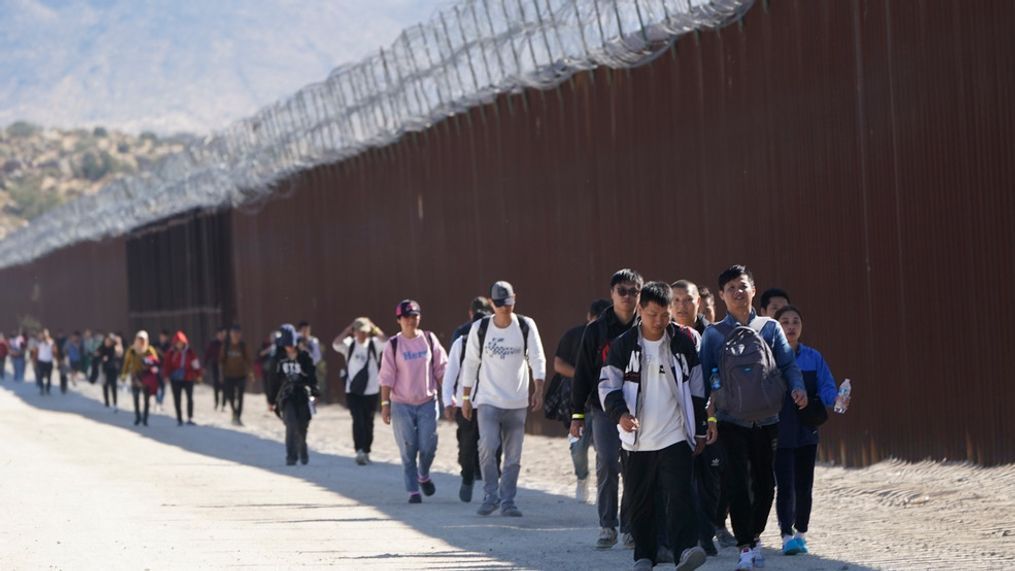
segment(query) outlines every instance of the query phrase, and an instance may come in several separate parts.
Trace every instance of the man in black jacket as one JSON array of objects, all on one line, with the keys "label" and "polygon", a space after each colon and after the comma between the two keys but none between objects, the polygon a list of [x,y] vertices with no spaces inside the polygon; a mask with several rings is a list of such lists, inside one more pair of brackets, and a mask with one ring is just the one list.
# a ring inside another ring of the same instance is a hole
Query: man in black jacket
[{"label": "man in black jacket", "polygon": [[307,464],[309,459],[306,441],[308,427],[311,419],[312,397],[316,398],[319,394],[315,367],[309,353],[297,348],[298,338],[295,328],[288,324],[282,326],[278,345],[282,347],[282,353],[276,357],[273,381],[268,388],[267,400],[286,425],[286,465],[295,465],[298,457],[302,464]]},{"label": "man in black jacket", "polygon": [[[594,446],[596,450],[597,506],[601,529],[596,545],[597,549],[611,549],[617,542],[618,523],[626,546],[633,547],[633,539],[628,530],[629,519],[621,508],[618,522],[618,495],[621,466],[620,457],[620,440],[615,423],[605,416],[597,391],[600,371],[610,342],[633,326],[643,281],[639,272],[625,268],[614,273],[610,281],[610,295],[613,306],[602,313],[600,317],[586,326],[576,357],[574,377],[572,381],[572,420],[570,432],[573,437],[580,438],[587,421],[592,426]],[[589,410],[589,418],[585,419],[585,409]]]},{"label": "man in black jacket", "polygon": [[688,571],[704,565],[706,553],[697,543],[692,495],[693,456],[704,450],[707,435],[715,437],[715,430],[708,431],[705,419],[705,390],[694,331],[673,324],[670,319],[672,289],[664,282],[648,282],[640,294],[640,324],[623,334],[611,343],[600,378],[599,395],[610,421],[620,426],[622,445],[628,456],[625,466],[625,491],[635,543],[635,569],[651,569],[658,560],[658,532],[665,528],[679,571]]}]

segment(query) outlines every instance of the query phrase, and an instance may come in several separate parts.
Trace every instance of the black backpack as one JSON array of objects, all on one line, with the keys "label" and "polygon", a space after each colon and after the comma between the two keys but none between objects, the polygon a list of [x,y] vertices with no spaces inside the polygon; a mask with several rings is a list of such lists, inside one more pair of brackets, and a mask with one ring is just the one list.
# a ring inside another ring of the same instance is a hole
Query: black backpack
[{"label": "black backpack", "polygon": [[[376,351],[373,338],[368,338],[367,359],[362,369],[354,376],[350,380],[348,394],[363,395],[366,389],[369,379],[369,369],[371,358],[375,360],[379,369],[380,363],[380,357]],[[346,377],[349,377],[348,373],[356,343],[354,337],[351,341],[346,357]]]},{"label": "black backpack", "polygon": [[[470,394],[470,398],[474,399],[478,391],[479,377],[479,371],[482,365],[483,347],[485,343],[485,338],[491,321],[494,316],[486,316],[480,320],[478,328],[478,339],[480,359],[480,365],[477,369],[477,375],[476,382]],[[523,359],[527,358],[528,350],[528,338],[530,330],[528,318],[520,314],[516,314],[523,338]],[[461,362],[464,363],[464,356],[467,349],[463,347]],[[457,379],[455,388],[457,391]]]}]

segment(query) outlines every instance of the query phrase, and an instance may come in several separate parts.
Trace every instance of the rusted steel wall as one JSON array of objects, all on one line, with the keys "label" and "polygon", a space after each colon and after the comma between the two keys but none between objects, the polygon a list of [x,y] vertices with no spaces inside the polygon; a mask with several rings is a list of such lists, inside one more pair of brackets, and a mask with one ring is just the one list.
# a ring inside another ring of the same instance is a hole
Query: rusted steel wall
[{"label": "rusted steel wall", "polygon": [[126,311],[127,281],[125,261],[125,242],[122,238],[98,242],[85,242],[61,249],[32,263],[0,270],[0,329],[9,334],[27,318],[51,329],[54,333],[61,329],[67,332],[89,328],[102,331],[127,331]]},{"label": "rusted steel wall", "polygon": [[281,184],[283,197],[254,212],[234,212],[234,258],[240,319],[258,331],[301,318],[311,319],[325,342],[354,317],[365,313],[393,331],[393,306],[403,296],[422,303],[425,324],[447,341],[470,299],[498,279],[510,279],[519,291],[519,311],[537,319],[548,353],[566,327],[579,322],[590,300],[606,294],[610,272],[628,265],[655,279],[690,278],[715,289],[716,274],[731,263],[744,262],[755,270],[759,288],[784,286],[806,313],[804,341],[823,351],[837,378],[851,377],[855,385],[854,409],[825,427],[822,457],[856,466],[886,457],[968,459],[987,464],[1015,460],[1013,418],[1003,411],[1015,398],[1001,358],[1012,344],[1015,309],[1003,290],[1012,277],[1015,118],[1011,111],[1014,4],[1004,2],[776,1],[758,2],[741,25],[684,39],[652,64],[634,70],[599,70],[576,77],[556,90],[505,97],[351,160],[306,172]]}]

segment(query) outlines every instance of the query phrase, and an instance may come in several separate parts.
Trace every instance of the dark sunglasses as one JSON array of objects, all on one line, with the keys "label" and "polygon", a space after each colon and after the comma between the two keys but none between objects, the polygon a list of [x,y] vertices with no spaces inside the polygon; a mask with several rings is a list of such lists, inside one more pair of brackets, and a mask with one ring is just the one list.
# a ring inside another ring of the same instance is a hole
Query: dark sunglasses
[{"label": "dark sunglasses", "polygon": [[636,287],[630,288],[626,288],[622,286],[618,286],[615,288],[617,294],[622,297],[635,297],[640,295],[641,289]]}]

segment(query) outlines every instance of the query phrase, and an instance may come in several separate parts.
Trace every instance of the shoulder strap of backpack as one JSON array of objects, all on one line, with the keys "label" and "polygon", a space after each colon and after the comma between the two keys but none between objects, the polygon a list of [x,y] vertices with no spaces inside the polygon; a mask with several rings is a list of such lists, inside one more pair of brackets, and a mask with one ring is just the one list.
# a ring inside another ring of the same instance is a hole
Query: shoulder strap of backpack
[{"label": "shoulder strap of backpack", "polygon": [[756,316],[750,323],[748,326],[761,336],[762,329],[770,322],[775,320],[768,317],[760,316]]},{"label": "shoulder strap of backpack", "polygon": [[368,364],[371,357],[373,357],[379,368],[380,364],[380,356],[378,355],[376,350],[374,338],[370,337],[372,338],[368,338],[368,346],[367,351],[368,353],[367,358]]},{"label": "shoulder strap of backpack", "polygon": [[397,357],[397,349],[398,339],[397,335],[393,336],[390,340],[390,347],[393,354],[393,358]]},{"label": "shoulder strap of backpack", "polygon": [[524,315],[518,314],[519,324],[523,338],[523,359],[527,357],[528,353],[528,339],[530,330],[530,326],[528,320]]},{"label": "shoulder strap of backpack", "polygon": [[[477,332],[478,336],[478,346],[479,362],[476,375],[475,383],[469,396],[475,401],[475,396],[478,391],[479,378],[480,378],[479,372],[482,366],[482,362],[486,335],[493,316],[486,316],[481,319],[479,323]],[[463,347],[463,353],[467,348],[468,347]]]}]

